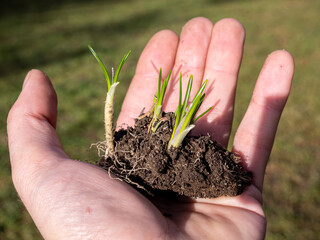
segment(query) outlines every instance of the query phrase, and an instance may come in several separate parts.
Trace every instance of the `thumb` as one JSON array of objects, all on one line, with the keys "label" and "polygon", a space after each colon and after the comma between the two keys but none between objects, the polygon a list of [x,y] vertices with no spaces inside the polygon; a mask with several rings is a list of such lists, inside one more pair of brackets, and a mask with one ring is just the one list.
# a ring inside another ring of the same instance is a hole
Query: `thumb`
[{"label": "thumb", "polygon": [[44,73],[38,70],[31,70],[25,79],[22,91],[9,113],[7,121],[8,141],[12,171],[13,181],[18,191],[20,187],[23,189],[23,182],[27,179],[32,179],[35,172],[39,172],[39,169],[43,169],[68,156],[63,152],[55,130],[57,117],[57,96],[49,79]]}]

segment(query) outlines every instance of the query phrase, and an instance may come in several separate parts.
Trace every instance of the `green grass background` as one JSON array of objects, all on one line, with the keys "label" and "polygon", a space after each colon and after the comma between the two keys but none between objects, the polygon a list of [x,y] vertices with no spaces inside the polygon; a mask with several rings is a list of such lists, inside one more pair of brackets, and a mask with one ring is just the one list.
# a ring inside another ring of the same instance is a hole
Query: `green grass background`
[{"label": "green grass background", "polygon": [[103,139],[103,107],[106,85],[98,65],[88,50],[87,45],[92,44],[108,66],[116,66],[125,52],[131,49],[132,53],[124,67],[117,92],[116,114],[118,113],[140,53],[150,37],[159,30],[169,28],[179,33],[181,28],[186,21],[197,16],[204,16],[214,21],[227,17],[236,18],[244,24],[247,34],[245,49],[238,85],[233,135],[248,105],[256,78],[267,55],[275,49],[285,49],[291,52],[295,58],[296,70],[291,94],[280,123],[274,147],[266,173],[264,193],[264,207],[268,220],[267,239],[317,239],[320,235],[320,163],[320,112],[319,85],[320,67],[320,1],[314,0],[237,0],[179,0],[93,1],[51,0],[47,1],[7,0],[2,6],[0,12],[0,134],[0,239],[42,239],[12,186],[7,144],[6,127],[6,115],[19,94],[24,77],[30,68],[38,68],[43,70],[51,77],[59,99],[59,109],[58,132],[65,150],[72,158],[84,160],[94,160],[96,152],[89,149],[90,144]]}]

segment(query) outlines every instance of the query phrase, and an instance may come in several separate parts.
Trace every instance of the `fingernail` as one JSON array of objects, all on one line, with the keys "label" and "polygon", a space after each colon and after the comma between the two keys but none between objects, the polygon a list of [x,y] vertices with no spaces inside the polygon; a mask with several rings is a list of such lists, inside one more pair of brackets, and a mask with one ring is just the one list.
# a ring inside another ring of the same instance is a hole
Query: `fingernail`
[{"label": "fingernail", "polygon": [[34,70],[30,70],[26,76],[24,80],[23,87],[21,88],[23,88],[27,85],[28,81],[32,74],[32,71]]}]

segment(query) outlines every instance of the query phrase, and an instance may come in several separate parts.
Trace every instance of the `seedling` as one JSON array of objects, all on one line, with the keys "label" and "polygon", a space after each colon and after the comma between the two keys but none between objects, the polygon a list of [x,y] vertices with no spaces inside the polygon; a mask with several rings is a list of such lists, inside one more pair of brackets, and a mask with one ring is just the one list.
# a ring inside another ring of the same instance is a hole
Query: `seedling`
[{"label": "seedling", "polygon": [[115,155],[114,154],[114,145],[113,141],[114,133],[113,119],[114,111],[114,97],[116,88],[119,84],[118,80],[119,74],[123,65],[127,59],[131,51],[128,52],[122,59],[116,70],[115,74],[113,67],[112,70],[112,75],[111,80],[106,69],[103,63],[91,46],[90,45],[88,46],[91,52],[98,62],[102,69],[104,73],[107,83],[107,93],[104,112],[105,131],[106,145],[106,149],[105,156]]},{"label": "seedling", "polygon": [[153,112],[153,117],[150,125],[152,132],[155,132],[161,123],[162,121],[162,106],[164,97],[168,83],[169,80],[171,75],[171,70],[168,75],[164,80],[162,86],[161,85],[162,74],[162,70],[161,68],[159,72],[158,85],[158,90],[156,94],[154,99],[153,106],[150,112],[150,116]]},{"label": "seedling", "polygon": [[172,133],[171,138],[168,144],[168,151],[171,147],[178,148],[182,142],[185,137],[195,126],[193,123],[203,116],[213,108],[210,107],[200,115],[196,117],[195,116],[201,105],[206,95],[203,93],[207,83],[207,80],[203,82],[203,83],[191,103],[188,105],[189,100],[193,81],[193,77],[191,74],[187,86],[185,97],[182,104],[182,77],[180,73],[179,86],[179,101],[178,106],[175,113],[176,118],[174,128]]}]

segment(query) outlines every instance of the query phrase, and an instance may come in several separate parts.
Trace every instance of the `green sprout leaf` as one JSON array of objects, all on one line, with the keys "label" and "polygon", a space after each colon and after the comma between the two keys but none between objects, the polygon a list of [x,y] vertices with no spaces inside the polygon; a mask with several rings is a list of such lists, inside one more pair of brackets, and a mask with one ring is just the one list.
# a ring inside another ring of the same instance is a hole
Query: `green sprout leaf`
[{"label": "green sprout leaf", "polygon": [[125,54],[120,63],[121,64],[119,64],[114,76],[112,83],[114,84],[115,83],[118,81],[118,77],[121,70],[124,64],[131,52],[130,50],[126,55]]},{"label": "green sprout leaf", "polygon": [[193,119],[191,123],[194,123],[195,122],[207,113],[214,107],[212,106],[210,107],[205,111],[201,114],[195,118]]},{"label": "green sprout leaf", "polygon": [[102,61],[94,50],[89,44],[88,47],[91,52],[98,62],[101,67],[103,71],[107,82],[108,87],[108,91],[109,90],[111,86],[111,82],[107,71]]},{"label": "green sprout leaf", "polygon": [[[91,52],[98,62],[102,69],[104,73],[107,83],[107,87],[108,87],[106,99],[105,104],[104,115],[105,129],[106,147],[106,151],[105,155],[107,156],[115,154],[114,153],[114,145],[113,141],[114,133],[113,119],[114,111],[114,97],[116,88],[119,84],[118,80],[119,74],[121,70],[123,65],[131,52],[130,50],[122,59],[119,65],[118,66],[114,76],[112,73],[112,78],[111,80],[106,69],[102,61],[97,54],[89,44],[88,47]],[[113,73],[113,68],[112,71]]]},{"label": "green sprout leaf", "polygon": [[153,117],[151,121],[151,129],[154,133],[156,131],[159,126],[161,122],[162,112],[162,106],[164,97],[167,87],[171,74],[171,70],[168,75],[164,80],[162,86],[161,85],[162,74],[162,70],[161,68],[159,72],[158,85],[158,90],[156,95],[154,99],[154,105],[152,110],[150,111],[153,112]]},{"label": "green sprout leaf", "polygon": [[108,88],[108,92],[110,89],[112,84],[116,83],[118,79],[119,74],[122,68],[122,67],[127,59],[131,52],[130,50],[126,55],[125,54],[121,61],[117,68],[117,69],[114,76],[113,75],[111,81],[110,78],[106,69],[105,66],[100,58],[94,50],[89,44],[88,47],[91,52],[98,62],[102,69],[104,73],[107,82]]},{"label": "green sprout leaf", "polygon": [[210,111],[212,107],[209,108],[197,117],[195,118],[196,114],[204,100],[205,94],[203,93],[208,81],[204,81],[191,103],[188,105],[189,100],[193,81],[193,76],[191,75],[189,79],[184,100],[181,104],[182,92],[182,78],[180,74],[179,87],[179,101],[177,109],[175,113],[176,118],[174,128],[168,146],[168,151],[171,147],[178,148],[181,144],[186,135],[196,126],[193,123]]}]

